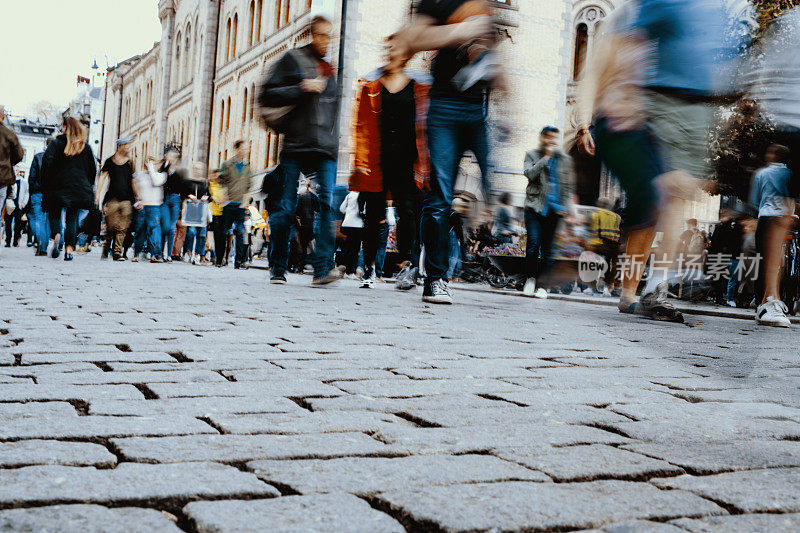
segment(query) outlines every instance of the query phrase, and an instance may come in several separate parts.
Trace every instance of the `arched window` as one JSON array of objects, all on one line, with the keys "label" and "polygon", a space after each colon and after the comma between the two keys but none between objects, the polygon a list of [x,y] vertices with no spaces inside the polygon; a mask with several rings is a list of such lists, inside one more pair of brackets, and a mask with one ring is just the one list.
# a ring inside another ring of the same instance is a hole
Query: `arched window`
[{"label": "arched window", "polygon": [[230,60],[231,34],[232,24],[230,17],[227,22],[226,29],[226,50],[224,55],[225,57],[225,62],[231,61]]},{"label": "arched window", "polygon": [[219,129],[220,133],[222,133],[224,129],[225,117],[225,100],[223,99],[220,103],[220,124]]},{"label": "arched window", "polygon": [[242,123],[245,123],[247,121],[248,113],[248,106],[249,102],[248,93],[248,88],[245,88],[244,91],[243,105],[242,114]]},{"label": "arched window", "polygon": [[253,120],[254,116],[254,111],[256,103],[255,88],[255,84],[251,84],[251,100],[249,118],[251,120]]},{"label": "arched window", "polygon": [[238,26],[238,14],[236,14],[233,19],[232,36],[232,46],[231,59],[235,58],[237,55]]},{"label": "arched window", "polygon": [[252,47],[254,43],[255,29],[255,1],[251,0],[248,11],[248,21],[249,33],[248,46]]},{"label": "arched window", "polygon": [[275,30],[279,29],[281,26],[282,15],[283,9],[283,0],[276,0],[276,4],[275,25]]},{"label": "arched window", "polygon": [[185,41],[185,51],[184,80],[184,84],[189,82],[193,76],[192,70],[193,68],[192,59],[191,32],[191,23],[187,28],[186,32]]},{"label": "arched window", "polygon": [[230,130],[230,125],[231,105],[231,99],[229,96],[227,99],[227,112],[225,126],[226,124],[226,130]]},{"label": "arched window", "polygon": [[260,43],[261,37],[261,22],[263,10],[263,0],[258,0],[256,5],[255,20],[256,21],[255,28],[255,41]]},{"label": "arched window", "polygon": [[284,11],[284,19],[283,24],[285,25],[289,23],[291,16],[291,0],[285,0],[286,3]]},{"label": "arched window", "polygon": [[174,87],[178,89],[181,85],[181,52],[182,36],[180,32],[177,35],[176,43],[175,60],[175,68]]},{"label": "arched window", "polygon": [[577,81],[580,80],[585,66],[588,47],[588,26],[582,23],[577,26],[576,31],[573,71],[573,80]]},{"label": "arched window", "polygon": [[573,68],[572,77],[573,81],[579,81],[581,78],[586,65],[587,59],[591,54],[594,37],[598,30],[600,25],[606,14],[600,7],[594,6],[588,6],[581,10],[576,18],[573,26],[575,33],[573,56]]}]

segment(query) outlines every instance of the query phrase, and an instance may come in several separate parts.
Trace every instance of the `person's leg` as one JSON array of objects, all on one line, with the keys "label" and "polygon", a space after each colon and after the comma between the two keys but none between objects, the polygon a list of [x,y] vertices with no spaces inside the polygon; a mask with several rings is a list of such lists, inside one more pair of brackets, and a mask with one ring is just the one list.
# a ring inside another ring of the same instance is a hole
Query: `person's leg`
[{"label": "person's leg", "polygon": [[362,191],[361,195],[364,195],[365,204],[364,227],[362,236],[363,244],[363,251],[365,278],[370,278],[375,270],[376,258],[379,246],[379,236],[381,222],[385,223],[386,217],[386,196],[385,192],[370,193]]},{"label": "person's leg", "polygon": [[245,240],[245,210],[238,206],[236,206],[232,214],[233,218],[233,228],[236,248],[235,263],[240,266],[244,264],[248,259],[247,248]]},{"label": "person's leg", "polygon": [[783,258],[783,244],[790,230],[792,220],[788,217],[763,217],[759,219],[759,231],[761,227],[763,218],[768,219],[760,236],[757,229],[757,238],[761,239],[760,246],[757,245],[762,258],[763,273],[758,277],[763,280],[763,294],[761,298],[761,305],[769,299],[780,299],[780,283]]},{"label": "person's leg", "polygon": [[384,277],[384,267],[390,229],[388,222],[385,221],[380,224],[378,234],[378,247],[375,262],[375,267],[376,275],[380,278]]},{"label": "person's leg", "polygon": [[42,206],[42,193],[33,193],[30,198],[30,211],[29,216],[34,237],[38,252],[41,253],[46,250],[48,239],[44,231],[44,224]]},{"label": "person's leg", "polygon": [[[334,217],[332,205],[334,188],[336,180],[337,164],[335,160],[323,156],[316,164],[317,170],[318,198],[320,207],[315,226],[315,248],[312,263],[314,270],[314,277],[319,279],[327,276],[334,269],[334,248],[335,242]],[[296,180],[289,183],[296,189]]]},{"label": "person's leg", "polygon": [[23,210],[17,209],[14,214],[15,222],[14,234],[13,239],[13,246],[18,247],[19,243],[23,229],[25,226],[25,222],[22,220],[23,216]]},{"label": "person's leg", "polygon": [[163,242],[161,236],[161,218],[163,211],[163,206],[145,206],[145,213],[147,221],[148,247],[152,258],[162,258],[163,249],[162,246]]},{"label": "person's leg", "polygon": [[551,212],[546,217],[542,217],[540,221],[541,231],[541,258],[539,276],[541,278],[548,278],[554,264],[553,251],[553,243],[561,218],[559,215]]},{"label": "person's leg", "polygon": [[430,284],[445,277],[448,266],[449,234],[449,216],[453,199],[452,194],[453,184],[456,178],[459,164],[463,153],[462,132],[463,127],[459,111],[453,105],[431,100],[427,122],[428,145],[431,165],[430,188],[424,196],[422,214],[422,238],[425,248],[425,261],[426,283]]},{"label": "person's leg", "polygon": [[739,262],[739,258],[733,258],[730,263],[728,271],[729,275],[727,282],[727,289],[725,295],[726,302],[735,302],[736,298],[736,294],[738,286],[737,273]]},{"label": "person's leg", "polygon": [[541,216],[533,210],[529,208],[525,210],[525,222],[527,237],[525,263],[525,278],[535,280],[539,278],[540,272],[541,237],[542,231],[540,222]]},{"label": "person's leg", "polygon": [[342,228],[342,232],[345,236],[344,253],[344,259],[345,273],[352,276],[355,272],[361,244],[361,228],[346,227]]},{"label": "person's leg", "polygon": [[59,206],[49,206],[48,211],[48,215],[51,232],[51,236],[54,241],[53,249],[51,253],[52,258],[57,258],[59,254],[61,245],[63,242],[63,231],[64,233],[62,214],[63,209]]},{"label": "person's leg", "polygon": [[164,202],[162,206],[161,218],[160,222],[161,226],[162,253],[165,259],[171,258],[175,235],[175,225],[177,218],[174,214],[176,200],[179,207],[181,198],[175,194],[169,194],[164,198]]},{"label": "person's leg", "polygon": [[66,208],[66,224],[64,236],[65,246],[65,252],[73,252],[76,244],[77,238],[78,225],[80,210],[72,208]]},{"label": "person's leg", "polygon": [[280,195],[270,211],[269,220],[271,231],[271,240],[272,246],[270,256],[271,278],[283,277],[288,269],[289,241],[297,205],[297,183],[299,178],[301,162],[297,159],[287,157],[281,162],[283,177]]},{"label": "person's leg", "polygon": [[205,254],[205,250],[207,234],[207,228],[204,226],[196,228],[195,239],[195,253],[198,257],[202,258]]},{"label": "person's leg", "polygon": [[116,223],[116,228],[114,234],[114,240],[113,253],[116,258],[123,257],[124,248],[123,247],[126,235],[130,226],[133,208],[130,201],[120,202],[118,209],[118,219]]},{"label": "person's leg", "polygon": [[135,210],[134,221],[134,237],[133,242],[134,254],[134,258],[137,258],[144,253],[147,239],[147,231],[146,216],[144,208]]}]

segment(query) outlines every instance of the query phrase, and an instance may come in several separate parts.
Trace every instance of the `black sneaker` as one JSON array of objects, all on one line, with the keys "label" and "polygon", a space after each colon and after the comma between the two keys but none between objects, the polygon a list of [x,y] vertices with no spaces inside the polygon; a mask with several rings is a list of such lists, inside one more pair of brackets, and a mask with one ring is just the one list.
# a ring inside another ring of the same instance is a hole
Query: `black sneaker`
[{"label": "black sneaker", "polygon": [[636,308],[636,312],[644,315],[653,320],[680,323],[684,323],[684,318],[681,312],[674,307],[667,299],[668,296],[666,283],[657,287],[656,291],[642,296]]},{"label": "black sneaker", "polygon": [[283,275],[275,275],[270,278],[270,284],[282,285],[286,285],[287,284],[287,280],[285,276]]},{"label": "black sneaker", "polygon": [[431,282],[425,281],[422,300],[428,303],[441,304],[448,305],[453,303],[451,294],[446,282],[442,280],[434,280]]}]

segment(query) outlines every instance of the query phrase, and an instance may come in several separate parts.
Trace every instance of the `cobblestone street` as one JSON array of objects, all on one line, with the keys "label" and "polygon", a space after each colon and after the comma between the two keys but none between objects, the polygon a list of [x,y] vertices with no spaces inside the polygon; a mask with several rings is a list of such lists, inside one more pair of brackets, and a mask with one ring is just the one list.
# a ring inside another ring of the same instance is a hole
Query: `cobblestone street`
[{"label": "cobblestone street", "polygon": [[455,290],[456,306],[435,308],[420,301],[421,290],[400,294],[384,283],[367,292],[351,281],[323,289],[311,288],[309,277],[291,276],[288,286],[269,286],[263,270],[100,262],[98,249],[70,263],[35,257],[29,248],[0,249],[4,282],[0,302],[0,531],[116,532],[385,531],[558,531],[755,532],[800,530],[800,365],[797,331],[760,328],[750,321],[690,315],[685,325],[655,323],[608,308],[553,300],[544,301]]}]

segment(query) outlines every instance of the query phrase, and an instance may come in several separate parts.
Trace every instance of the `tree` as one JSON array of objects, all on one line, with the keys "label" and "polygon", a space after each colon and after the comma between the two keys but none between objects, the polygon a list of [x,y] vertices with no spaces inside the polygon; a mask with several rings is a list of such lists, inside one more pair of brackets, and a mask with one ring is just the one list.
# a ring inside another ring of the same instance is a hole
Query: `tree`
[{"label": "tree", "polygon": [[800,0],[752,0],[756,7],[758,14],[759,25],[762,30],[772,21],[779,16],[786,10],[795,6],[800,6]]},{"label": "tree", "polygon": [[57,105],[45,100],[40,100],[30,105],[30,114],[44,122],[49,123],[60,122],[59,109]]}]

